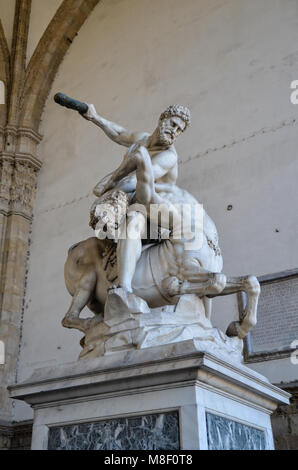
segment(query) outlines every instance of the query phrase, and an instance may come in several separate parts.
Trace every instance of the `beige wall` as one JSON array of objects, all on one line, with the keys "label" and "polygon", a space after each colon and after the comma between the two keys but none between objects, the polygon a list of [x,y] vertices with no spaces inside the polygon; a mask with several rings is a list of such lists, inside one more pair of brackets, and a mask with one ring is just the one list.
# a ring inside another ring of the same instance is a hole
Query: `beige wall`
[{"label": "beige wall", "polygon": [[28,63],[41,37],[56,11],[62,2],[62,0],[32,0],[30,22],[29,33],[28,38],[27,59],[27,63]]},{"label": "beige wall", "polygon": [[3,25],[4,31],[6,36],[9,49],[11,49],[12,38],[13,30],[13,25],[15,6],[15,0],[0,0],[0,18]]},{"label": "beige wall", "polygon": [[[97,180],[117,166],[124,150],[108,140],[98,128],[85,121],[76,113],[57,106],[52,99],[57,90],[96,105],[99,113],[133,130],[152,130],[159,115],[165,106],[177,102],[191,107],[193,124],[176,145],[182,161],[180,167],[180,183],[196,195],[218,226],[224,259],[224,272],[234,275],[252,273],[258,275],[296,268],[298,248],[296,208],[298,163],[296,153],[297,131],[297,108],[290,103],[290,82],[297,78],[298,2],[290,0],[184,0],[161,0],[102,0],[77,35],[58,73],[43,116],[42,131],[44,139],[39,148],[39,156],[44,162],[39,178],[32,234],[31,252],[18,379],[26,379],[35,368],[75,360],[79,352],[80,333],[61,328],[60,322],[69,306],[70,298],[64,286],[63,267],[68,247],[93,233],[88,227],[89,208],[93,199],[91,191]],[[256,365],[257,369],[274,382],[297,378],[298,369],[287,360]],[[236,316],[236,297],[229,297],[215,301],[214,323],[223,328]],[[16,409],[16,420],[30,417],[30,412],[19,404]],[[233,205],[233,211],[226,211],[228,203]]]},{"label": "beige wall", "polygon": [[[27,63],[28,63],[40,39],[51,19],[62,2],[62,0],[32,0],[30,23],[27,54]],[[2,22],[9,48],[11,48],[15,6],[15,0],[0,0],[0,18]]]}]

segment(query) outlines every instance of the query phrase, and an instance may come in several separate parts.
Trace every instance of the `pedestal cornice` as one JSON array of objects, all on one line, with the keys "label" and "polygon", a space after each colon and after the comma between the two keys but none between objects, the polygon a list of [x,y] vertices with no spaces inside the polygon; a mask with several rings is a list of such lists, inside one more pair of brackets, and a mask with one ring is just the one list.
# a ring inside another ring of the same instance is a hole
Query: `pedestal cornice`
[{"label": "pedestal cornice", "polygon": [[88,398],[110,395],[118,396],[123,393],[150,390],[154,388],[169,388],[193,385],[217,390],[233,396],[238,400],[248,401],[271,412],[275,409],[278,403],[287,404],[291,395],[270,384],[267,379],[241,364],[229,363],[225,360],[200,350],[199,342],[190,340],[184,342],[140,350],[76,362],[53,368],[52,367],[36,370],[28,381],[8,387],[11,398],[23,400],[34,407],[53,406],[59,402],[67,402],[84,397]]}]

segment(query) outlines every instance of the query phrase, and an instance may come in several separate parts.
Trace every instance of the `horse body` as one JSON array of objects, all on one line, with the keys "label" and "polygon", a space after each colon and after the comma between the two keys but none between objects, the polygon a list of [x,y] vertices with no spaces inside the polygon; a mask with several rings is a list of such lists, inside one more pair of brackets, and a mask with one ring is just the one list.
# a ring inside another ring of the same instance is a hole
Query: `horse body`
[{"label": "horse body", "polygon": [[[222,259],[218,246],[218,238],[215,225],[211,219],[204,210],[202,247],[198,250],[184,250],[183,245],[170,238],[164,240],[159,243],[145,246],[138,262],[132,284],[134,294],[144,299],[150,307],[157,307],[177,303],[177,297],[169,296],[163,286],[163,282],[170,276],[179,276],[179,261],[184,265],[197,264],[197,270],[206,270],[212,272],[220,272],[222,268]],[[64,271],[66,286],[70,294],[74,296],[80,285],[90,283],[91,294],[98,303],[104,305],[110,284],[116,283],[117,268],[116,263],[116,244],[108,239],[100,240],[95,237],[91,237],[74,245],[69,249]],[[108,272],[111,263],[115,264],[113,273]],[[181,261],[181,248],[183,252],[183,258]]]},{"label": "horse body", "polygon": [[[177,303],[182,294],[195,294],[204,299],[206,311],[206,316],[210,317],[211,310],[209,299],[218,295],[226,295],[244,291],[247,295],[247,303],[241,321],[232,322],[227,329],[228,336],[235,336],[244,337],[256,323],[257,304],[260,291],[258,280],[254,276],[234,277],[227,277],[221,273],[223,263],[221,254],[218,244],[218,237],[215,225],[209,216],[203,211],[203,220],[202,242],[199,248],[190,242],[186,248],[182,240],[176,240],[171,236],[157,244],[145,246],[138,261],[132,283],[133,293],[147,302],[150,308],[154,308]],[[72,246],[68,251],[68,255],[65,265],[65,280],[67,289],[73,298],[69,309],[62,322],[63,326],[70,328],[75,328],[85,332],[92,319],[80,319],[80,313],[86,305],[98,318],[102,318],[109,288],[117,283],[117,268],[116,243],[108,239],[100,240],[95,237],[91,237]],[[174,203],[198,203],[188,192],[178,189],[175,195],[167,194],[169,198],[174,197]]]}]

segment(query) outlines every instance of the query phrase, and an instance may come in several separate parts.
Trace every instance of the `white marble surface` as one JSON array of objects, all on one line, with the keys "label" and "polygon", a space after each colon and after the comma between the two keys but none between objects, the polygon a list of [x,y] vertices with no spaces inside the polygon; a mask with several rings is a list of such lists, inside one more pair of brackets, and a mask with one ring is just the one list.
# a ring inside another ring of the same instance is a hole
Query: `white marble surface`
[{"label": "white marble surface", "polygon": [[213,327],[206,315],[203,301],[193,294],[183,295],[177,305],[168,306],[150,309],[145,301],[131,294],[127,295],[122,289],[115,289],[115,294],[111,293],[105,307],[104,319],[100,322],[91,324],[90,328],[86,330],[83,349],[78,358],[87,359],[135,349],[143,349],[151,347],[195,339],[200,346],[201,351],[222,355],[228,359],[241,363],[242,357],[243,341],[237,337],[229,337],[219,330]]}]

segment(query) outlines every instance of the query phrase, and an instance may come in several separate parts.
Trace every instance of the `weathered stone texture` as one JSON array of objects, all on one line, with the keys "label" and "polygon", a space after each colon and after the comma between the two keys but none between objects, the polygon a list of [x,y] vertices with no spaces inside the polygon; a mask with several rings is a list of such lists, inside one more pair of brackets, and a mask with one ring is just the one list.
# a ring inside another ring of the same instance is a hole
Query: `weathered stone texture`
[{"label": "weathered stone texture", "polygon": [[298,450],[298,383],[285,385],[281,384],[280,387],[292,394],[291,402],[289,406],[279,406],[272,416],[272,425],[275,442],[275,446],[276,450]]},{"label": "weathered stone texture", "polygon": [[0,423],[0,450],[28,450],[31,448],[32,428],[32,422],[27,422],[29,423],[17,424]]}]

